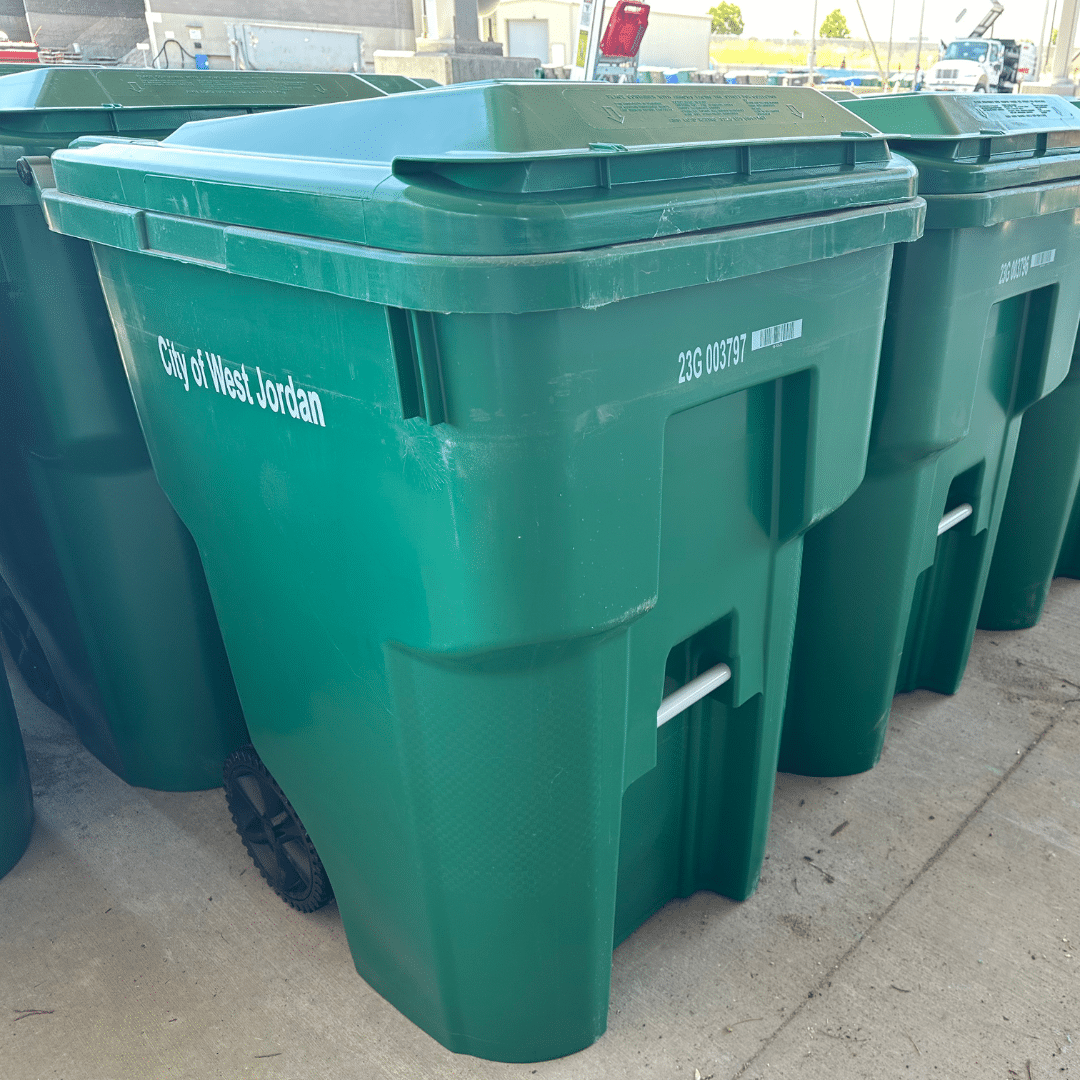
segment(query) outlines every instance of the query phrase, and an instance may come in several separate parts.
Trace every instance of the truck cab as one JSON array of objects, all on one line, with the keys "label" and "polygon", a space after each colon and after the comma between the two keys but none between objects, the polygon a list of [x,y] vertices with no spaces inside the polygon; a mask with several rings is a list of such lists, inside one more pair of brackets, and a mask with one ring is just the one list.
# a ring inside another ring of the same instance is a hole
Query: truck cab
[{"label": "truck cab", "polygon": [[926,90],[961,92],[988,92],[997,91],[1002,80],[1004,61],[1004,44],[996,39],[971,38],[955,40],[949,44],[938,62],[931,67],[925,79]]}]

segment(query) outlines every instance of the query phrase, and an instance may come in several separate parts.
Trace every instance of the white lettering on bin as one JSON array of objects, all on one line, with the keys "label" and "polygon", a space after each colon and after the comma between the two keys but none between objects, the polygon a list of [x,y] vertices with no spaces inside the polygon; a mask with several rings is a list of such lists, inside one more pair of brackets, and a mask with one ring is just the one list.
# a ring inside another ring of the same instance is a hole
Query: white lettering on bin
[{"label": "white lettering on bin", "polygon": [[254,372],[259,389],[253,395],[251,375],[245,364],[233,365],[219,354],[199,348],[191,355],[185,355],[171,340],[159,335],[157,339],[159,357],[166,374],[183,381],[185,391],[190,389],[192,384],[246,404],[322,428],[327,427],[319,393],[296,384],[292,375],[285,376],[283,382],[257,365]]}]

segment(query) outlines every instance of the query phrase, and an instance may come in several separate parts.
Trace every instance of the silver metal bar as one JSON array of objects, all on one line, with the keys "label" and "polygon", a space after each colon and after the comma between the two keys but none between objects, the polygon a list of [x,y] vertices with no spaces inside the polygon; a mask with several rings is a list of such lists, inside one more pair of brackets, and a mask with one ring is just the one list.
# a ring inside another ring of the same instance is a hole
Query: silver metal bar
[{"label": "silver metal bar", "polygon": [[713,690],[730,680],[732,673],[728,665],[722,663],[711,668],[663,699],[657,713],[657,727],[661,726],[694,704]]},{"label": "silver metal bar", "polygon": [[944,515],[940,521],[937,528],[937,535],[940,536],[947,531],[973,514],[973,507],[969,504],[965,503],[958,506]]}]

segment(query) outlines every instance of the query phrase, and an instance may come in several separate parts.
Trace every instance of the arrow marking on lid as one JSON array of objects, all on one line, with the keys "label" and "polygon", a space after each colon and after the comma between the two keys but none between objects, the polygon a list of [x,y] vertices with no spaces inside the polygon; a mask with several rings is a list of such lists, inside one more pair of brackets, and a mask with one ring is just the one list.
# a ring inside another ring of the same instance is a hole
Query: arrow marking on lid
[{"label": "arrow marking on lid", "polygon": [[619,112],[613,107],[613,106],[607,105],[603,107],[610,119],[620,124],[625,124],[625,115]]},{"label": "arrow marking on lid", "polygon": [[795,107],[795,105],[789,102],[787,106],[790,111],[801,119],[805,118],[805,112],[800,110]]}]

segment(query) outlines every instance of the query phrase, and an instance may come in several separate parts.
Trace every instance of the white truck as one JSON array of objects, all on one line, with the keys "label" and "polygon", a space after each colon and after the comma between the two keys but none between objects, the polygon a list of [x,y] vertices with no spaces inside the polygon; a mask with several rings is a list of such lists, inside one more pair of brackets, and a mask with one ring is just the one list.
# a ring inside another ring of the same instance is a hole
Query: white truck
[{"label": "white truck", "polygon": [[[969,93],[1018,93],[1022,83],[1035,77],[1038,59],[1036,46],[1032,42],[987,37],[1004,8],[997,0],[968,37],[954,40],[943,48],[941,57],[926,74],[923,85],[925,90]],[[957,17],[957,22],[967,13],[965,8]]]}]

